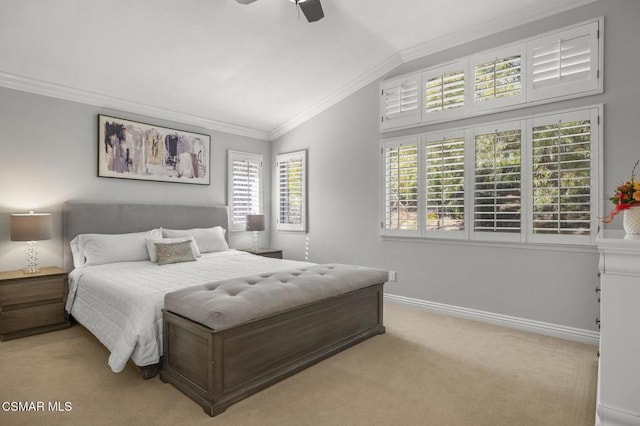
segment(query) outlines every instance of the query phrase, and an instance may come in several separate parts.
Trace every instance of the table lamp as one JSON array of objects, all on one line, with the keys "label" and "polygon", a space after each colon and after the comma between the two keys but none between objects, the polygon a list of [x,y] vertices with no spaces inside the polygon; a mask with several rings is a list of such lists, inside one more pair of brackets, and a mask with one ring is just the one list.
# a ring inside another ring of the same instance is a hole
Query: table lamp
[{"label": "table lamp", "polygon": [[265,216],[261,214],[255,214],[251,215],[247,215],[247,221],[246,219],[247,227],[247,231],[253,231],[254,248],[253,246],[254,253],[258,253],[258,231],[265,231]]},{"label": "table lamp", "polygon": [[22,270],[26,274],[31,274],[38,273],[40,270],[37,265],[37,241],[46,240],[51,239],[51,214],[47,213],[35,213],[32,211],[27,214],[10,214],[10,239],[13,241],[28,241],[27,268]]}]

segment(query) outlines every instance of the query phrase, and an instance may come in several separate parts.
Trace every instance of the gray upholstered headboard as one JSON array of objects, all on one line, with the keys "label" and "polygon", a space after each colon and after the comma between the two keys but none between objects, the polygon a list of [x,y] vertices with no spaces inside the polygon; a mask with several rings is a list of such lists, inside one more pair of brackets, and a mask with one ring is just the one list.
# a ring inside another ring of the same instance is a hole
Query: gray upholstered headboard
[{"label": "gray upholstered headboard", "polygon": [[216,226],[222,226],[228,231],[229,227],[227,206],[156,205],[148,204],[116,204],[81,202],[68,202],[63,205],[63,266],[66,271],[70,271],[73,267],[73,263],[69,243],[76,235],[83,233],[95,233],[114,234],[145,231],[154,228],[162,227],[173,229],[205,228]]}]

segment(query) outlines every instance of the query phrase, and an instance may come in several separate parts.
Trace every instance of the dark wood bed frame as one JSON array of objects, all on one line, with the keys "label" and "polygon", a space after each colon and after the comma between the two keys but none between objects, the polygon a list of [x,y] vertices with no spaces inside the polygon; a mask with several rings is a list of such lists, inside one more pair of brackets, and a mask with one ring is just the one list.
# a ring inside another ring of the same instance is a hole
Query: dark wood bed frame
[{"label": "dark wood bed frame", "polygon": [[164,331],[162,367],[160,371],[160,379],[172,384],[203,407],[204,411],[211,416],[222,413],[228,406],[248,396],[366,339],[385,332],[383,324],[383,283],[323,300],[221,331],[215,331],[181,316],[165,310],[163,315]]}]

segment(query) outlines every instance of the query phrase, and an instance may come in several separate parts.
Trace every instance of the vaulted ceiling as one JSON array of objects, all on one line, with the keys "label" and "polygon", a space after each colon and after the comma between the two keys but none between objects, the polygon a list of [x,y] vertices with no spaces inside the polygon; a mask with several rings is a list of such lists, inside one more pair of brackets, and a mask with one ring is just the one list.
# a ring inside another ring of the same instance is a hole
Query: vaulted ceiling
[{"label": "vaulted ceiling", "polygon": [[275,138],[406,61],[476,38],[560,12],[594,0],[322,0],[325,18],[310,24],[290,0],[259,0],[247,5],[227,0],[1,0],[0,5],[0,85],[7,87],[204,126],[208,128],[269,140]]}]

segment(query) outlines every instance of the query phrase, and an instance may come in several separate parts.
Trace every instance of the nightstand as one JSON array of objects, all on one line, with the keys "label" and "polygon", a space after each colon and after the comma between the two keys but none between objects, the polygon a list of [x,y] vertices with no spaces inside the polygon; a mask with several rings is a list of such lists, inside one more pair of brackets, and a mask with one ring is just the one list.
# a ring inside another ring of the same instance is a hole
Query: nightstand
[{"label": "nightstand", "polygon": [[24,274],[22,270],[14,271],[0,272],[0,340],[7,340],[70,327],[70,322],[65,310],[65,304],[67,296],[67,275],[62,269],[55,267],[44,267],[39,273],[31,274]]},{"label": "nightstand", "polygon": [[253,249],[241,249],[241,251],[243,251],[260,256],[281,259],[283,258],[283,254],[282,250],[267,248],[258,248],[257,252]]}]

